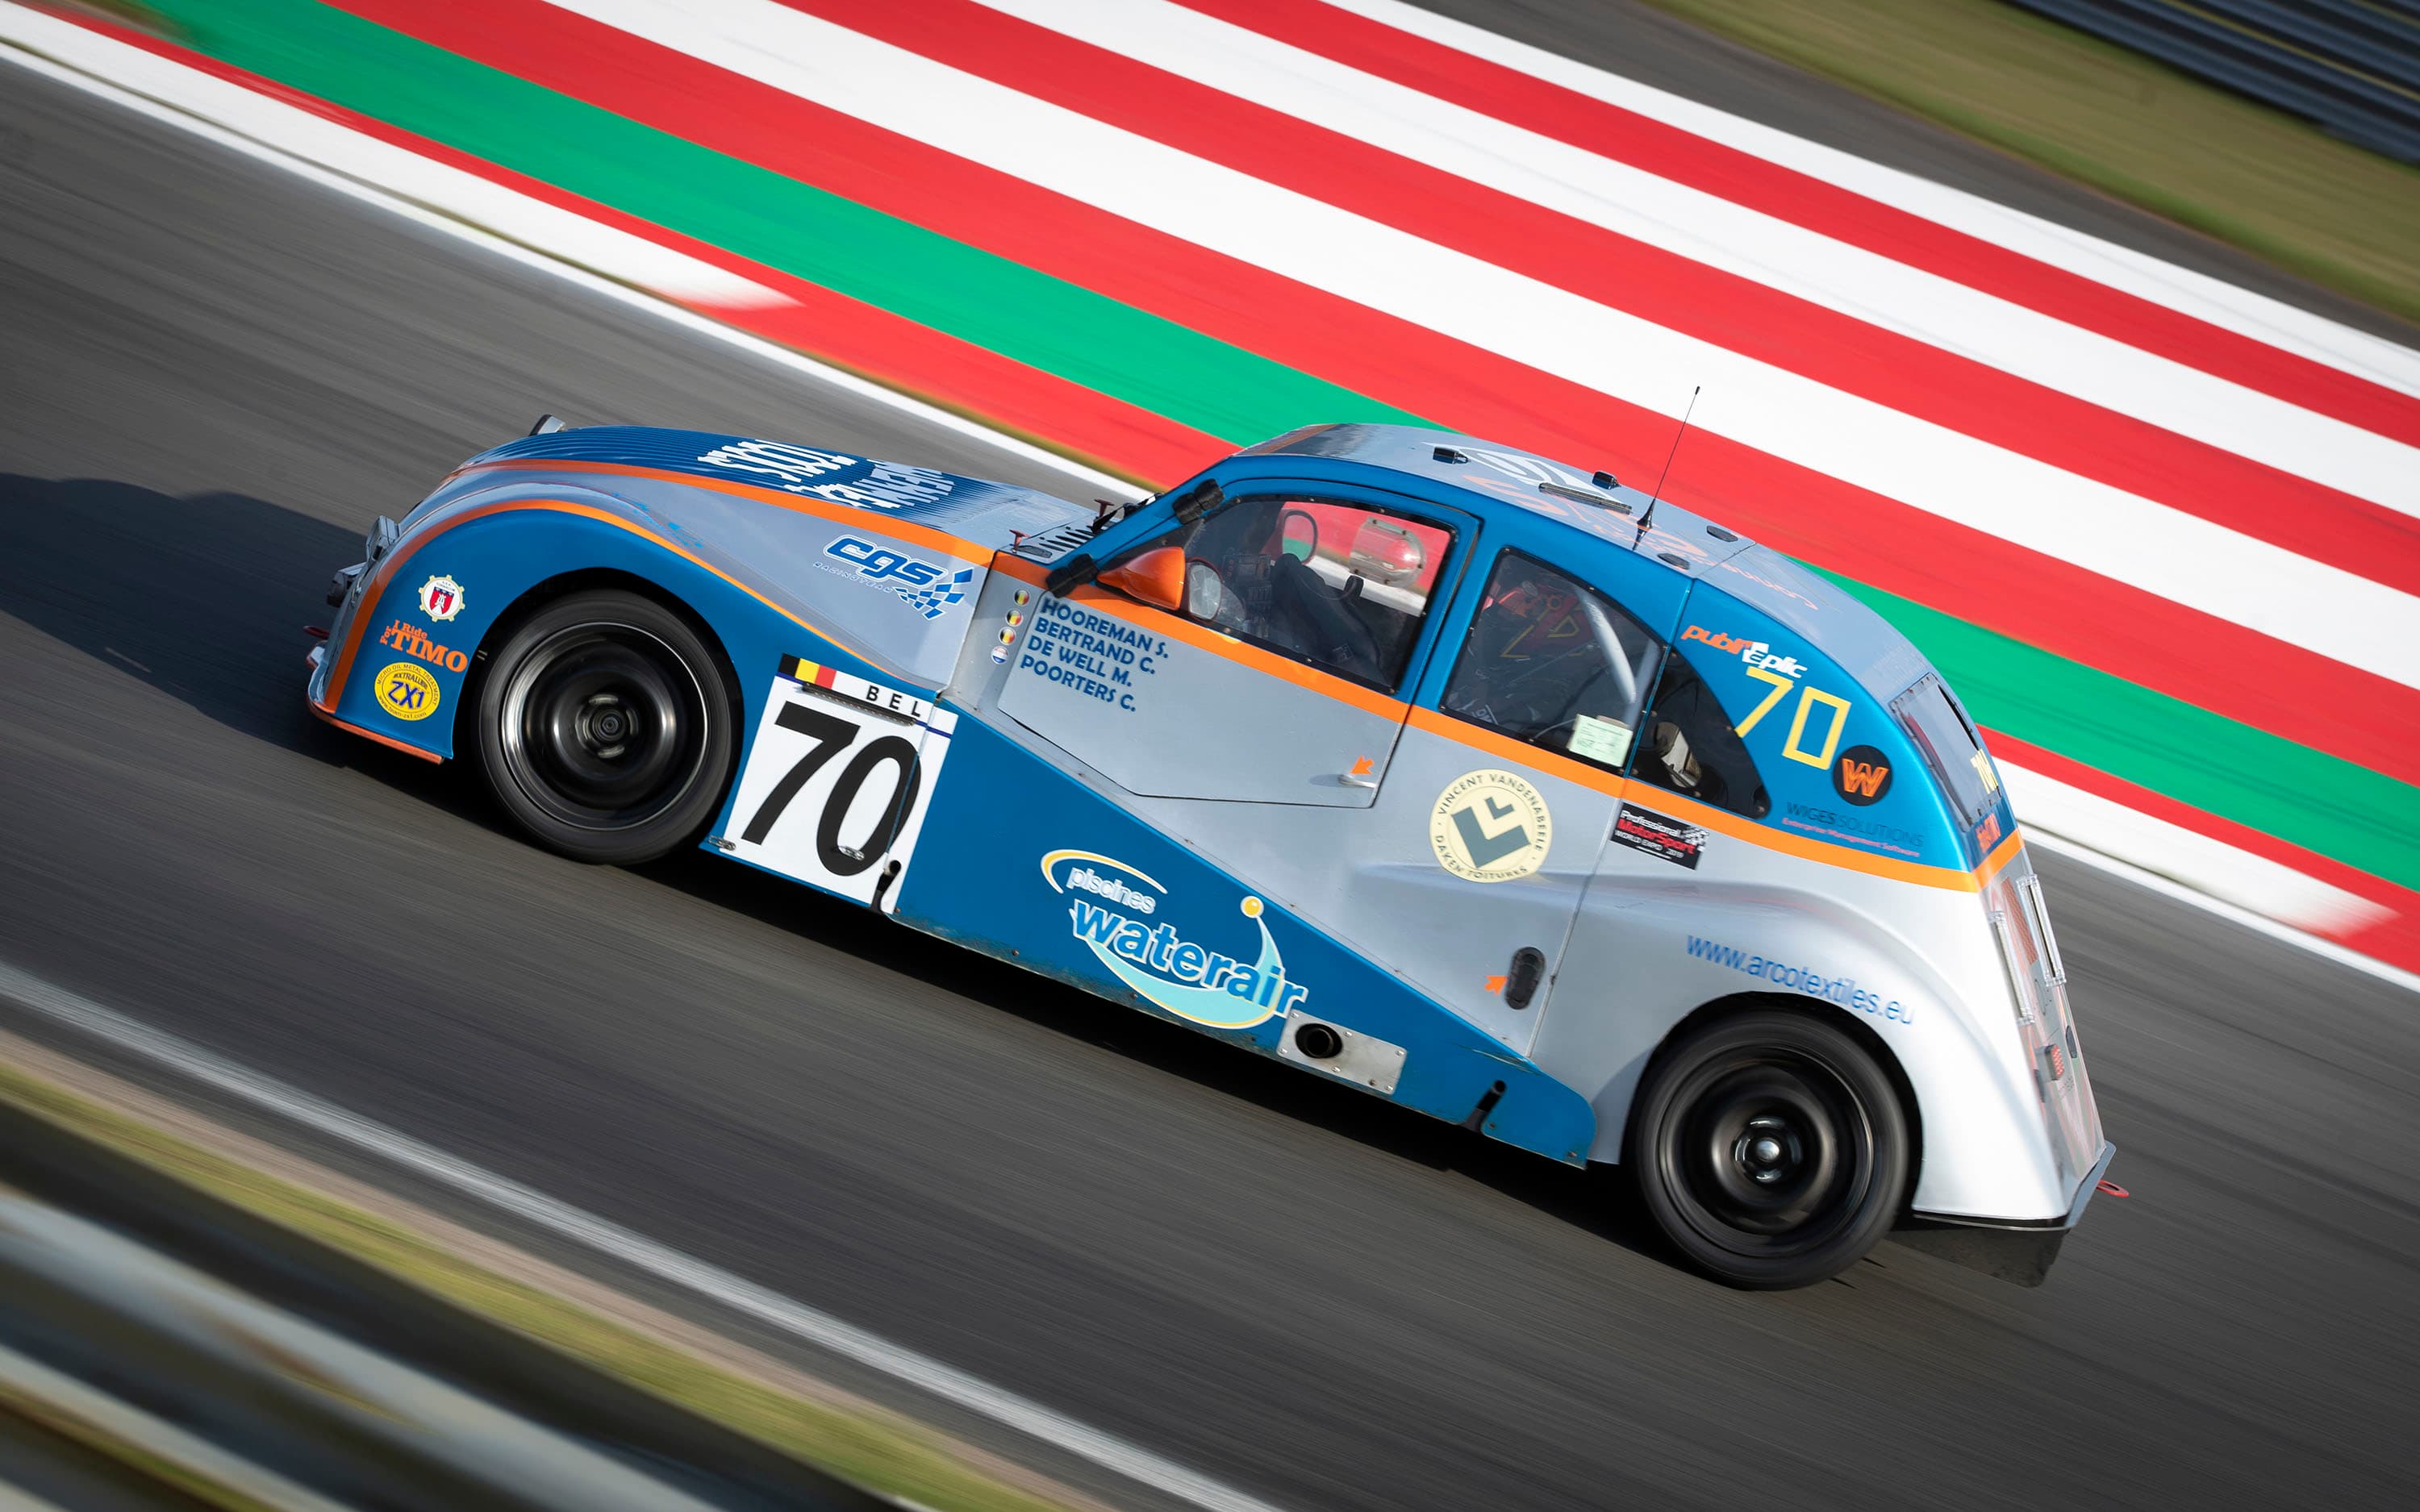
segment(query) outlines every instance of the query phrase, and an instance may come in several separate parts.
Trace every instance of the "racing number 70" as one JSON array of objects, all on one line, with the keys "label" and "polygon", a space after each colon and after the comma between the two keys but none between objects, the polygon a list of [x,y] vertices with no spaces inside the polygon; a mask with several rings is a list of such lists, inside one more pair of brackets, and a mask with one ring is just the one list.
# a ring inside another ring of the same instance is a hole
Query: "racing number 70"
[{"label": "racing number 70", "polygon": [[[917,798],[922,780],[916,746],[897,735],[885,735],[861,748],[844,768],[826,799],[816,830],[816,856],[828,872],[838,876],[852,876],[868,870],[883,854]],[[779,727],[806,736],[814,743],[773,786],[742,832],[743,841],[761,845],[777,821],[810,780],[832,757],[851,745],[861,732],[860,725],[802,702],[791,702],[776,713]],[[898,775],[893,792],[862,852],[842,847],[840,829],[874,768],[887,763],[895,765]]]},{"label": "racing number 70", "polygon": [[[1792,726],[1782,752],[1785,757],[1820,768],[1828,768],[1838,748],[1850,707],[1846,700],[1809,686],[1802,687]],[[1770,685],[1772,689],[1733,730],[1744,738],[1797,684],[1790,678],[1763,667],[1746,667],[1747,676]],[[1832,712],[1821,752],[1809,752],[1802,748],[1811,708],[1820,702]]]}]

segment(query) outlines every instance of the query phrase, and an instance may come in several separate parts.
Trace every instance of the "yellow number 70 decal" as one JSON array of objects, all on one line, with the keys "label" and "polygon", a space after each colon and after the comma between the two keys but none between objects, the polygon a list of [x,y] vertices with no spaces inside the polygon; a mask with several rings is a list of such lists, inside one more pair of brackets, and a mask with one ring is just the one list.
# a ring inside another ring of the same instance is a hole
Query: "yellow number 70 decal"
[{"label": "yellow number 70 decal", "polygon": [[[1850,706],[1848,701],[1808,686],[1801,690],[1783,753],[1787,758],[1827,770],[1838,745]],[[1735,733],[1744,737],[1796,686],[1790,678],[1764,668],[1751,667],[1745,669],[1748,676],[1771,685],[1772,689],[1735,728]],[[1807,751],[1802,746],[1811,706],[1820,702],[1831,708],[1831,717],[1820,755]]]},{"label": "yellow number 70 decal", "polygon": [[1735,726],[1735,733],[1745,736],[1795,685],[1790,678],[1764,668],[1752,666],[1745,669],[1749,677],[1771,684],[1772,689],[1745,718]]}]

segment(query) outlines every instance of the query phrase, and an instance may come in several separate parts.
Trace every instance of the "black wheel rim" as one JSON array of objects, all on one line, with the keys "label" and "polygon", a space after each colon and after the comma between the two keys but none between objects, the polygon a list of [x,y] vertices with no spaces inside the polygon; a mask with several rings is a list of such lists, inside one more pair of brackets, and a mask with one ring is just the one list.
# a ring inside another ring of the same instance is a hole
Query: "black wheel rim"
[{"label": "black wheel rim", "polygon": [[1820,1057],[1793,1051],[1761,1049],[1733,1052],[1695,1070],[1674,1098],[1659,1152],[1666,1187],[1690,1226],[1714,1245],[1746,1256],[1781,1259],[1820,1249],[1851,1227],[1863,1210],[1876,1175],[1876,1138],[1870,1116],[1841,1072]]},{"label": "black wheel rim", "polygon": [[661,639],[633,626],[598,622],[566,627],[549,636],[511,669],[499,717],[502,756],[518,787],[535,804],[561,822],[596,831],[641,826],[676,806],[699,779],[704,761],[708,715],[703,689],[687,662]]}]

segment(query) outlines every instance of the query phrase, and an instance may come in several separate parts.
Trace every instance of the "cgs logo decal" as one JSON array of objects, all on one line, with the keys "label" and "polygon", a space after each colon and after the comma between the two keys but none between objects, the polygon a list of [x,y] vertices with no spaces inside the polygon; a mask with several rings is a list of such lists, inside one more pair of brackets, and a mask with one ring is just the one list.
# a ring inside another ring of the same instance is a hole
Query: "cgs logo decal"
[{"label": "cgs logo decal", "polygon": [[1310,990],[1293,981],[1263,918],[1266,907],[1257,896],[1243,896],[1237,909],[1258,930],[1258,952],[1248,960],[1185,937],[1173,924],[1154,919],[1171,901],[1169,890],[1152,877],[1114,858],[1082,850],[1060,849],[1041,856],[1041,872],[1053,889],[1068,897],[1071,933],[1117,978],[1142,997],[1176,1016],[1217,1028],[1247,1029],[1301,1005]]},{"label": "cgs logo decal", "polygon": [[1848,803],[1862,807],[1880,801],[1889,791],[1893,774],[1887,757],[1876,748],[1859,744],[1840,752],[1831,767],[1832,783],[1838,795]]},{"label": "cgs logo decal", "polygon": [[827,546],[824,554],[856,567],[858,577],[887,588],[928,620],[940,618],[949,606],[964,601],[974,572],[970,567],[952,573],[947,565],[921,560],[861,538],[843,535]]}]

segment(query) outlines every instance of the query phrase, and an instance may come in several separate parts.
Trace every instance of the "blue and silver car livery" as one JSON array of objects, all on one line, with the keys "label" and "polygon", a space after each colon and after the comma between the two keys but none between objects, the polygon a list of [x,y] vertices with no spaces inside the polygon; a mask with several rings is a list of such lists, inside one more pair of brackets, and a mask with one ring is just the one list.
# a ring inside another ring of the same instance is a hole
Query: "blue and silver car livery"
[{"label": "blue and silver car livery", "polygon": [[1629,1165],[1651,1213],[1690,1264],[1744,1287],[1796,1286],[1838,1273],[1887,1233],[2026,1284],[2039,1281],[2109,1163],[2041,891],[1982,738],[1919,651],[1831,582],[1682,508],[1559,462],[1438,430],[1341,424],[1310,426],[1241,452],[1150,501],[1095,511],[1029,490],[824,448],[633,426],[546,431],[472,457],[335,581],[339,615],[307,686],[322,718],[428,758],[474,760],[513,820],[566,855],[626,863],[692,843],[877,909],[903,923],[1565,1163]]}]

